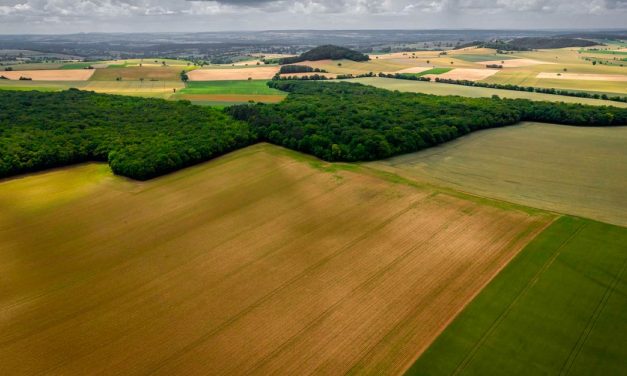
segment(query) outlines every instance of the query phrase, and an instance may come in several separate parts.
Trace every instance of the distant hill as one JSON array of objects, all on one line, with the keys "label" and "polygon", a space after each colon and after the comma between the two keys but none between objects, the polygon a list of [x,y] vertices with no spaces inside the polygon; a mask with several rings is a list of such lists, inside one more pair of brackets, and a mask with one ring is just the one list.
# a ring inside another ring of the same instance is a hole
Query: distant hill
[{"label": "distant hill", "polygon": [[369,57],[366,55],[348,48],[332,45],[324,45],[312,49],[300,55],[300,56],[284,58],[280,60],[279,64],[292,64],[304,61],[308,61],[327,60],[327,59],[336,60],[345,59],[355,61],[368,61]]},{"label": "distant hill", "polygon": [[598,42],[591,41],[586,39],[558,37],[554,38],[548,37],[527,37],[523,38],[519,38],[509,41],[508,44],[517,48],[532,49],[548,49],[572,47],[585,47],[598,45]]},{"label": "distant hill", "polygon": [[527,51],[535,49],[551,49],[573,47],[587,47],[597,45],[600,43],[585,39],[565,37],[523,37],[506,41],[502,40],[482,41],[475,41],[458,45],[454,49],[460,49],[473,46],[488,48],[504,51]]}]

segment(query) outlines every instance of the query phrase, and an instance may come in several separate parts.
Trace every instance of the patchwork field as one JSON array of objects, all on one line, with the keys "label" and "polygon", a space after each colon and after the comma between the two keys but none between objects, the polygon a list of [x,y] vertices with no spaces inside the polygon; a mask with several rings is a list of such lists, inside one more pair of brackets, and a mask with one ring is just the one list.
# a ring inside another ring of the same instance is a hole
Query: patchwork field
[{"label": "patchwork field", "polygon": [[501,65],[505,68],[514,68],[531,66],[549,64],[557,64],[553,62],[546,62],[538,60],[521,58],[511,58],[505,59],[488,61],[484,61],[479,64],[490,65],[494,64]]},{"label": "patchwork field", "polygon": [[627,154],[624,149],[627,144],[627,127],[574,127],[534,123],[525,123],[519,125],[477,132],[441,146],[379,162],[372,162],[373,166],[386,169],[402,175],[428,180],[457,189],[530,206],[599,220],[627,227],[627,196],[624,191],[627,186]]},{"label": "patchwork field", "polygon": [[0,182],[0,274],[13,283],[0,285],[0,374],[79,374],[101,372],[112,374],[185,374],[356,373],[391,374],[404,371],[466,303],[531,239],[552,220],[552,216],[514,206],[413,185],[383,173],[346,165],[331,165],[269,145],[258,145],[148,183],[137,183],[112,176],[105,165],[89,164]]},{"label": "patchwork field", "polygon": [[29,78],[35,81],[85,81],[90,79],[94,73],[95,70],[85,69],[77,69],[69,70],[59,69],[61,70],[34,70],[12,71],[4,71],[0,72],[0,76],[4,76],[10,80],[18,80],[22,77]]},{"label": "patchwork field", "polygon": [[437,95],[455,95],[467,97],[490,97],[494,95],[504,98],[516,98],[540,101],[554,101],[570,103],[577,103],[593,105],[600,105],[622,107],[627,107],[627,103],[603,100],[537,93],[507,90],[486,88],[457,85],[432,82],[425,82],[372,77],[347,80],[350,82],[354,82],[386,89]]},{"label": "patchwork field", "polygon": [[250,79],[255,80],[264,80],[271,79],[279,70],[279,66],[261,66],[263,67],[249,68],[228,68],[206,69],[199,69],[191,71],[188,74],[190,81],[229,81],[246,80]]},{"label": "patchwork field", "polygon": [[533,241],[490,283],[410,369],[407,375],[486,375],[495,374],[518,375],[542,374],[553,375],[624,375],[627,346],[627,229],[586,220],[564,217],[556,222]]}]

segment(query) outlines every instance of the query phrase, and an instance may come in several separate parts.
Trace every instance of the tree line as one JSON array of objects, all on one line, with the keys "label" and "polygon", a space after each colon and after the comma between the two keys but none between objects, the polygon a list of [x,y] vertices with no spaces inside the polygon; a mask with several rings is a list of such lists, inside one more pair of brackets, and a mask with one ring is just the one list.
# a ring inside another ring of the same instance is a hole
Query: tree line
[{"label": "tree line", "polygon": [[345,59],[355,61],[369,61],[369,56],[348,48],[332,45],[324,45],[322,46],[316,47],[298,56],[279,59],[279,64],[283,65],[288,64],[292,64],[305,61],[332,60],[336,60]]},{"label": "tree line", "polygon": [[519,91],[534,92],[538,93],[559,95],[584,98],[599,99],[621,102],[627,102],[627,97],[615,96],[610,96],[606,94],[591,93],[585,92],[576,92],[552,88],[545,88],[507,84],[501,84],[489,83],[465,80],[457,80],[451,79],[435,78],[435,81],[441,83],[453,84],[467,86],[481,87],[498,89]]},{"label": "tree line", "polygon": [[311,66],[301,65],[285,65],[280,68],[279,74],[283,74],[304,73],[314,72],[317,73],[327,73],[327,71],[323,69],[310,67]]},{"label": "tree line", "polygon": [[88,161],[108,161],[114,173],[140,180],[148,179],[195,164],[260,141],[267,141],[332,161],[361,161],[379,159],[419,150],[442,143],[476,130],[513,124],[522,121],[533,121],[588,126],[627,125],[627,110],[613,107],[531,101],[519,99],[473,98],[406,93],[343,82],[333,83],[277,80],[268,82],[269,86],[289,93],[286,100],[277,104],[251,104],[230,107],[222,111],[193,105],[188,101],[173,101],[102,94],[71,89],[67,91],[47,93],[35,91],[0,91],[0,178],[30,172]]},{"label": "tree line", "polygon": [[613,107],[529,101],[520,99],[470,98],[396,92],[358,84],[291,81],[271,81],[268,86],[291,93],[286,100],[278,104],[261,104],[233,106],[225,110],[238,120],[247,121],[260,140],[269,142],[314,155],[328,161],[361,161],[381,159],[400,154],[418,151],[453,139],[476,130],[509,125],[522,121],[534,121],[563,124],[597,126],[627,124],[627,110]]}]

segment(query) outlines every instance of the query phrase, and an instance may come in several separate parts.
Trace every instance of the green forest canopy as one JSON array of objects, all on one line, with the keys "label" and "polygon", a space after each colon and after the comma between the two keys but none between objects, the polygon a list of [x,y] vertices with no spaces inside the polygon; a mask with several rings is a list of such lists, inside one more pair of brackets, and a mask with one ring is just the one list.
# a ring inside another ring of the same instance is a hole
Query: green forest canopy
[{"label": "green forest canopy", "polygon": [[108,161],[114,173],[141,180],[148,179],[203,161],[259,141],[267,141],[317,156],[328,161],[354,161],[380,159],[403,153],[414,152],[455,138],[475,130],[508,125],[524,120],[577,125],[627,125],[627,109],[511,99],[447,97],[388,91],[358,84],[291,81],[272,81],[269,86],[291,93],[284,102],[270,105],[261,104],[234,106],[223,111],[191,105],[188,101],[173,102],[164,100],[100,94],[72,89],[56,93],[0,91],[0,178],[8,176],[87,161]]},{"label": "green forest canopy", "polygon": [[339,60],[344,59],[356,61],[369,61],[369,56],[353,50],[343,47],[332,45],[324,45],[312,49],[300,55],[301,56],[283,58],[278,62],[281,64],[292,64],[305,61],[314,61],[331,59],[332,60]]}]

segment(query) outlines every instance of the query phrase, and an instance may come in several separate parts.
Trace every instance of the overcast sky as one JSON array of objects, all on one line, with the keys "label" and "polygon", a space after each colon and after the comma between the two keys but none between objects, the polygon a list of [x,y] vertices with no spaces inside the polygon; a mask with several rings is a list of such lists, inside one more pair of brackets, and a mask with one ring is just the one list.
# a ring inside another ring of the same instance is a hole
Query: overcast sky
[{"label": "overcast sky", "polygon": [[627,0],[380,0],[228,0],[206,1],[170,0],[0,0],[0,34],[30,33],[121,32],[186,31],[268,30],[289,29],[391,29],[470,28],[488,29],[497,28],[627,28]]}]

